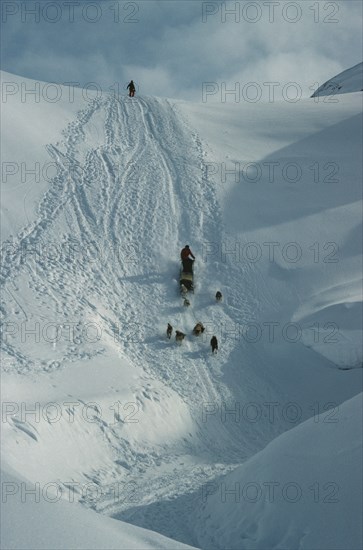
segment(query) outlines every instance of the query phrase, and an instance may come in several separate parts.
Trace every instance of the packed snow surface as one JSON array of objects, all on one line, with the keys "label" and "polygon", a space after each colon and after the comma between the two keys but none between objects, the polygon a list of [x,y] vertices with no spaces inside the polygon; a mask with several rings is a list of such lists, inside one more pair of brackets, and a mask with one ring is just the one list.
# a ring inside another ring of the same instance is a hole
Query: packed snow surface
[{"label": "packed snow surface", "polygon": [[[158,548],[249,549],[286,548],[355,549],[361,546],[362,505],[358,490],[361,471],[361,403],[362,377],[361,306],[361,163],[361,93],[307,99],[297,102],[196,104],[148,96],[129,97],[62,89],[61,100],[52,104],[40,93],[47,83],[39,83],[39,102],[21,92],[36,83],[2,72],[6,95],[2,103],[2,363],[3,548]],[[195,255],[195,289],[186,308],[179,294],[179,252],[187,242]],[[187,335],[181,346],[166,338],[167,322]],[[212,334],[219,339],[219,354],[212,356],[209,344]],[[195,338],[191,331],[198,320],[206,326],[203,335]],[[217,289],[223,293],[222,303],[214,300]]]}]

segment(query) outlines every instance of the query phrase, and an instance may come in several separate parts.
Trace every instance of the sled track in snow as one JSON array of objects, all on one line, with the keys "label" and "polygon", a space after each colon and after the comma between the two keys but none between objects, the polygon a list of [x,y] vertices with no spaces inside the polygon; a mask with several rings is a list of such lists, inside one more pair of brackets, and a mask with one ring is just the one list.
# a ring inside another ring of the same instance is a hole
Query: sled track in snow
[{"label": "sled track in snow", "polygon": [[[199,262],[198,284],[190,311],[183,310],[172,281],[177,263],[171,262],[165,252],[177,258],[186,238],[193,241],[193,249],[200,250],[207,241],[220,242],[224,233],[215,189],[205,178],[204,150],[200,139],[181,118],[169,100],[111,97],[91,103],[65,130],[63,143],[48,146],[48,152],[59,169],[40,205],[38,219],[23,229],[14,241],[18,250],[1,274],[9,295],[4,312],[10,321],[20,316],[27,321],[27,307],[39,315],[30,321],[46,320],[62,324],[81,324],[91,320],[98,323],[109,340],[135,364],[142,365],[148,375],[167,384],[183,398],[198,428],[198,441],[186,445],[185,452],[192,455],[197,452],[215,457],[218,473],[228,470],[240,460],[239,426],[231,424],[226,428],[217,420],[211,422],[210,436],[203,422],[201,406],[207,403],[219,404],[230,395],[215,374],[218,359],[210,356],[209,339],[190,337],[197,315],[204,321],[210,315],[228,321],[225,313],[205,298],[210,289],[203,289],[203,274],[208,267]],[[155,466],[161,460],[156,451],[149,456],[129,449],[110,425],[99,426],[114,448],[115,466],[114,471],[93,473],[90,478],[104,486],[118,478],[124,481],[139,479],[141,471],[155,468],[155,480],[146,482],[140,501],[144,504],[189,490],[216,476],[216,467],[206,466],[196,473],[179,463],[178,450],[169,449],[169,456],[162,459],[176,465],[172,474],[160,477]],[[10,366],[21,371],[67,367],[67,362],[103,354],[103,342],[88,347],[70,342],[59,351],[56,362],[30,355],[26,347],[18,349],[7,342],[3,348]],[[49,241],[68,253],[62,258],[30,258],[23,263],[21,247],[35,247]],[[181,348],[165,340],[164,331],[158,332],[159,325],[165,326],[168,321],[189,333]],[[95,117],[103,119],[103,132],[96,147],[87,144]],[[14,285],[29,296],[27,304],[10,297],[10,290]],[[128,507],[105,502],[102,509],[115,515]],[[127,471],[121,466],[126,456],[129,466]],[[115,344],[115,333],[121,336]]]}]

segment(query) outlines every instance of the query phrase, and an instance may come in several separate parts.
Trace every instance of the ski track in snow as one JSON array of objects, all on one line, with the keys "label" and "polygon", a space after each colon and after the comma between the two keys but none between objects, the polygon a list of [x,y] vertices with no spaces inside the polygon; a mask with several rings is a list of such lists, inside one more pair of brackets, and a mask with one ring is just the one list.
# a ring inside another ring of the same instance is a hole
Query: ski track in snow
[{"label": "ski track in snow", "polygon": [[[65,327],[70,324],[76,328],[92,320],[102,329],[102,334],[134,364],[141,365],[145,372],[145,396],[149,398],[148,382],[155,378],[165,382],[183,398],[199,429],[197,442],[186,442],[183,452],[207,457],[206,464],[192,468],[180,458],[180,447],[161,451],[131,448],[114,427],[100,422],[100,430],[113,449],[115,463],[113,471],[92,471],[87,474],[95,483],[106,486],[116,480],[137,481],[140,491],[137,507],[195,491],[205,482],[236,466],[255,447],[245,448],[236,423],[211,422],[210,437],[201,418],[201,403],[229,401],[229,392],[221,381],[218,366],[219,357],[226,359],[234,349],[233,340],[227,341],[217,358],[210,356],[209,337],[197,339],[190,336],[191,329],[197,320],[210,321],[214,325],[252,320],[259,306],[254,300],[256,275],[251,264],[237,268],[224,264],[195,262],[196,289],[190,309],[182,308],[178,293],[179,251],[185,240],[192,241],[194,251],[201,251],[205,242],[222,242],[223,226],[214,188],[204,177],[205,171],[203,146],[197,134],[192,132],[168,100],[110,97],[90,104],[65,131],[64,142],[48,146],[49,155],[59,169],[39,207],[38,218],[5,244],[11,252],[1,274],[8,298],[1,308],[8,322],[20,323],[53,322]],[[56,349],[56,359],[50,360],[42,346],[36,358],[26,344],[19,349],[8,341],[2,342],[6,370],[22,372],[66,368],[70,362],[103,354],[102,340],[91,345],[72,340]],[[213,294],[227,273],[235,291],[234,319],[213,301]],[[181,347],[167,341],[158,326],[166,327],[167,322],[186,331],[189,336]],[[24,249],[35,249],[49,243],[66,255],[24,257]],[[104,121],[104,135],[97,147],[89,146],[88,140],[92,134],[93,122],[98,116]],[[114,503],[111,497],[98,508],[112,515],[122,514],[131,503]],[[171,465],[169,474],[157,473],[161,460]],[[22,430],[34,437],[29,428],[21,426]],[[27,303],[16,297],[27,296]],[[27,311],[38,312],[29,318]]]}]

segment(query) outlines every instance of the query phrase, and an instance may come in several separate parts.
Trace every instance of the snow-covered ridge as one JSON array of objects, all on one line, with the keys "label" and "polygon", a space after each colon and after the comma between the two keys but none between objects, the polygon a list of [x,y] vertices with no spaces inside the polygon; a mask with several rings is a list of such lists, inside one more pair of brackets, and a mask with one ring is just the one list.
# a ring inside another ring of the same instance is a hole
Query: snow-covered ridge
[{"label": "snow-covered ridge", "polygon": [[[153,550],[157,548],[167,550],[192,550],[192,548],[147,530],[96,514],[91,510],[84,509],[77,502],[60,499],[56,492],[42,493],[43,489],[19,477],[3,465],[1,472],[2,494],[1,535],[1,548],[19,550],[48,550],[52,548],[62,550],[73,548],[80,550],[98,550],[102,548],[113,550],[125,549],[130,550]],[[26,497],[26,491],[33,491],[33,496]],[[20,523],[15,530],[14,523],[17,519]],[[53,482],[53,489],[58,484]]]},{"label": "snow-covered ridge", "polygon": [[337,95],[342,94],[363,91],[363,62],[362,62],[346,70],[330,79],[317,89],[311,97],[313,98],[321,96]]},{"label": "snow-covered ridge", "polygon": [[[112,529],[112,537],[104,539],[104,547],[178,547],[179,542],[204,548],[216,548],[227,531],[231,548],[280,548],[284,541],[304,540],[312,530],[315,547],[328,548],[335,533],[348,549],[355,549],[358,534],[340,523],[318,533],[314,522],[326,518],[324,502],[314,502],[315,521],[305,508],[294,521],[283,510],[259,504],[256,511],[229,530],[228,520],[240,511],[233,506],[229,513],[218,499],[204,507],[203,490],[223,481],[242,482],[246,465],[249,481],[265,481],[272,450],[274,462],[292,468],[300,445],[307,466],[293,482],[305,485],[312,470],[324,485],[319,464],[329,459],[333,443],[353,452],[345,437],[356,433],[359,421],[349,424],[358,407],[350,400],[362,389],[360,313],[361,241],[361,98],[356,94],[340,96],[337,104],[309,99],[295,104],[196,104],[162,98],[106,95],[85,99],[80,89],[70,103],[66,88],[62,100],[55,104],[14,93],[2,105],[2,146],[8,171],[2,183],[3,244],[2,271],[2,399],[5,404],[1,444],[4,461],[13,471],[8,481],[38,483],[42,489],[52,482],[67,495],[73,482],[78,488],[73,497],[94,510],[79,514],[79,523],[95,520],[97,545],[104,530]],[[183,307],[178,291],[179,250],[188,241],[196,255],[196,291],[189,309]],[[59,502],[59,515],[49,510],[50,503],[43,498],[35,524],[41,532],[43,513],[58,529],[44,531],[44,546],[59,548],[58,533],[69,522],[68,502]],[[330,475],[339,477],[343,492],[350,491],[353,479],[359,475],[355,460],[345,481],[340,456],[334,456]],[[181,348],[165,336],[167,321],[188,334]],[[324,420],[337,418],[341,424],[328,426],[327,444],[316,457],[316,439],[324,437]],[[9,496],[6,509],[13,518],[22,506],[18,493]],[[349,502],[343,498],[334,510],[341,518],[353,515]],[[196,339],[190,332],[199,319],[206,325],[206,335]],[[217,356],[211,357],[208,339],[215,333],[221,345]],[[20,530],[18,539],[5,538],[8,548],[18,548],[28,533]],[[34,82],[5,74],[7,80],[34,89]],[[148,534],[128,530],[114,519],[148,529]],[[54,172],[33,174],[37,162],[42,168],[51,162]],[[79,525],[79,548],[91,544]],[[84,494],[87,487],[102,497],[89,501]],[[214,298],[217,288],[223,292],[223,302],[217,305]],[[114,499],[114,487],[122,487],[121,498]],[[33,502],[27,500],[29,516],[34,517]],[[34,531],[29,535],[35,548],[39,540]],[[166,542],[151,530],[173,539]],[[208,514],[217,519],[212,528]]]},{"label": "snow-covered ridge", "polygon": [[[327,548],[334,550],[345,548],[359,548],[361,543],[362,488],[362,440],[361,436],[362,394],[345,403],[341,407],[310,419],[298,427],[280,436],[249,461],[227,476],[205,487],[201,507],[197,512],[203,517],[204,531],[200,532],[198,540],[200,546],[218,550],[223,547],[237,550],[236,542],[243,533],[243,541],[240,547],[251,549],[264,548]],[[358,477],[348,475],[353,470]],[[305,521],[300,523],[297,519],[303,517]],[[325,546],[320,543],[323,538]]]}]

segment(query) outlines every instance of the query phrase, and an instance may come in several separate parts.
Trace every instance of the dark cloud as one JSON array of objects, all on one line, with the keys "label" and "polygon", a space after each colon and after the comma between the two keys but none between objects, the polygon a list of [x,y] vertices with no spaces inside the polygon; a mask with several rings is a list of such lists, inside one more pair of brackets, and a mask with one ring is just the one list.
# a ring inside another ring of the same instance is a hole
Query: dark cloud
[{"label": "dark cloud", "polygon": [[[140,93],[200,99],[202,83],[206,81],[225,82],[230,86],[235,82],[278,80],[282,82],[300,81],[305,90],[316,81],[320,83],[339,72],[361,61],[361,2],[335,2],[274,2],[274,7],[266,2],[244,2],[154,1],[119,2],[106,0],[95,2],[68,2],[61,0],[54,2],[2,2],[3,17],[2,34],[2,69],[31,78],[59,82],[77,81],[83,84],[94,80],[106,89],[118,80],[122,85],[132,77],[139,83]],[[39,5],[39,21],[34,21],[34,15],[24,13],[25,5],[28,11]],[[11,14],[15,6],[17,13]]]}]

